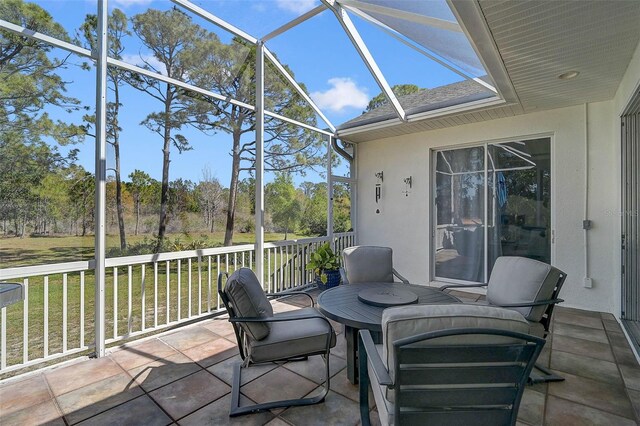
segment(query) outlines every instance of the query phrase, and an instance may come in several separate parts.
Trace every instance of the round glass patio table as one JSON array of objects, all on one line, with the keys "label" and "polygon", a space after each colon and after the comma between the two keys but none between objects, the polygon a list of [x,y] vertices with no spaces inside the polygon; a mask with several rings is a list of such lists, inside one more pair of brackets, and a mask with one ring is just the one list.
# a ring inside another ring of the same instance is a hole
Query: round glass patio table
[{"label": "round glass patio table", "polygon": [[459,299],[436,288],[426,286],[400,283],[370,283],[349,284],[342,285],[326,290],[319,295],[317,301],[319,310],[328,318],[345,325],[345,336],[347,344],[347,373],[349,381],[353,384],[357,383],[357,353],[358,331],[363,328],[378,334],[380,340],[382,314],[386,307],[377,306],[365,303],[358,298],[358,294],[363,290],[374,289],[378,288],[382,290],[394,292],[393,290],[408,291],[415,293],[418,298],[416,304],[443,304],[460,303]]}]

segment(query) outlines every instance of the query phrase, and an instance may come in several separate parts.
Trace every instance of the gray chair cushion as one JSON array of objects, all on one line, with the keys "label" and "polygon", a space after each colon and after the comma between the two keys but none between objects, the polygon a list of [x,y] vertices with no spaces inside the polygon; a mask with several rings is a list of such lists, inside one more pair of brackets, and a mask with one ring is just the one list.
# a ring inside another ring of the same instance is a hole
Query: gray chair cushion
[{"label": "gray chair cushion", "polygon": [[[265,318],[273,316],[273,309],[262,288],[257,278],[251,269],[245,268],[241,268],[233,273],[228,279],[224,291],[236,312],[239,317],[256,318]],[[256,323],[239,323],[245,333],[253,339],[257,340],[261,340],[267,337],[270,332],[270,327],[268,323]]]},{"label": "gray chair cushion", "polygon": [[[550,299],[554,289],[560,278],[562,272],[555,267],[539,261],[522,257],[503,256],[498,258],[495,262],[487,288],[487,300],[489,304],[496,305],[524,303]],[[547,308],[546,306],[513,308],[522,314],[528,321],[539,322]]]},{"label": "gray chair cushion", "polygon": [[335,346],[336,340],[335,332],[328,322],[322,318],[322,314],[314,308],[304,308],[297,310],[275,314],[274,318],[294,318],[302,316],[315,316],[315,318],[290,321],[272,322],[269,335],[260,341],[248,341],[248,355],[253,363],[267,362],[301,356],[316,352],[326,352],[327,338],[330,338],[330,347]]},{"label": "gray chair cushion", "polygon": [[392,249],[388,247],[366,246],[355,246],[343,249],[343,265],[347,279],[349,283],[374,282],[393,282]]},{"label": "gray chair cushion", "polygon": [[[393,368],[395,357],[393,349],[393,342],[400,339],[434,331],[458,328],[490,328],[507,330],[525,333],[529,333],[530,326],[524,317],[517,311],[488,306],[461,304],[447,304],[445,305],[414,305],[385,309],[382,316],[383,348],[383,361],[387,367],[391,376],[395,381]],[[471,336],[455,337],[436,340],[435,344],[444,344],[505,343],[512,339],[501,337],[491,337],[480,335]],[[430,342],[425,342],[426,346]]]}]

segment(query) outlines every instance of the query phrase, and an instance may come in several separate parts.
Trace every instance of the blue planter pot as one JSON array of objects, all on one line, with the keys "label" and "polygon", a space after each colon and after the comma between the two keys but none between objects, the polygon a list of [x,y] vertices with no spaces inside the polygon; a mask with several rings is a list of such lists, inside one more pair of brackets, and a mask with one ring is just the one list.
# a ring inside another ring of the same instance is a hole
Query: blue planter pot
[{"label": "blue planter pot", "polygon": [[323,291],[330,288],[338,286],[340,283],[341,279],[339,270],[333,270],[331,271],[323,271],[327,276],[327,280],[326,284],[322,283],[321,278],[318,274],[315,279],[315,282],[318,288]]}]

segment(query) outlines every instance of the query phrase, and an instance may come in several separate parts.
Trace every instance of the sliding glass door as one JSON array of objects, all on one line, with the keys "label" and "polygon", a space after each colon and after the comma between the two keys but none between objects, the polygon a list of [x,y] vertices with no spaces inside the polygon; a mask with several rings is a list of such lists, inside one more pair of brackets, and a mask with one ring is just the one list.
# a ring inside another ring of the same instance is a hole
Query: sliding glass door
[{"label": "sliding glass door", "polygon": [[495,143],[457,149],[440,150],[435,153],[435,190],[433,224],[435,263],[434,278],[442,281],[487,282],[496,258],[505,255],[529,257],[549,263],[551,255],[551,241],[550,196],[551,184],[550,137],[530,140]]}]

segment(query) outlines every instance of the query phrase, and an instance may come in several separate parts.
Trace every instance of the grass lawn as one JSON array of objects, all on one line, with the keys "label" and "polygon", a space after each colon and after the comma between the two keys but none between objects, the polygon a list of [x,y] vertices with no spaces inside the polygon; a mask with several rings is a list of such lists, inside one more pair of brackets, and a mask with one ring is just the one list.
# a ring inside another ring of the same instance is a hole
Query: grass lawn
[{"label": "grass lawn", "polygon": [[[143,315],[146,329],[178,320],[178,298],[180,302],[180,318],[218,309],[217,284],[218,268],[216,258],[212,257],[210,274],[207,257],[199,263],[197,258],[191,259],[191,265],[186,258],[180,262],[180,282],[178,282],[178,261],[170,261],[168,275],[166,262],[132,266],[130,275],[127,267],[108,268],[105,293],[106,316],[105,330],[107,339],[124,336],[129,332],[142,331]],[[62,274],[50,275],[46,286],[44,277],[31,277],[28,282],[28,311],[26,328],[24,321],[24,305],[20,303],[6,307],[7,351],[7,366],[23,362],[23,341],[25,328],[28,334],[28,360],[44,356],[45,326],[45,286],[48,299],[47,308],[48,354],[61,353],[65,333],[67,349],[80,348],[81,330],[84,329],[84,344],[93,343],[94,323],[94,271],[85,271],[84,275],[84,297],[81,296],[81,272],[66,274],[66,327],[64,319],[64,278]],[[93,237],[39,237],[22,239],[16,238],[0,238],[0,268],[82,260],[90,260],[93,252]],[[225,256],[220,256],[220,270],[231,272],[244,264],[249,266],[249,253],[237,254],[237,264],[234,264],[234,256],[230,254],[228,265]],[[191,236],[180,234],[168,236],[173,239],[178,237],[185,243],[194,238],[224,239],[222,233]],[[253,243],[254,234],[236,234],[234,243],[239,244]],[[271,256],[270,268],[265,263],[265,271],[269,269],[273,272],[284,258],[279,255]],[[284,234],[265,234],[265,241],[283,240]],[[109,237],[109,245],[118,244],[117,237]],[[131,281],[131,312],[129,312],[129,281]],[[142,240],[145,236],[129,237],[131,242]],[[289,234],[288,239],[305,238]],[[84,299],[84,315],[81,310],[81,299]],[[191,290],[189,290],[189,270],[191,274]]]},{"label": "grass lawn", "polygon": [[[32,237],[23,238],[9,237],[0,238],[0,269],[5,268],[87,260],[93,259],[94,247],[94,237],[93,235],[82,237],[76,236]],[[173,241],[177,239],[186,244],[196,240],[204,239],[221,245],[224,240],[224,231],[210,233],[186,234],[181,233],[167,234],[166,239]],[[239,233],[235,232],[233,241],[234,245],[251,244],[255,241],[254,233]],[[152,234],[141,235],[127,235],[127,244],[132,245],[142,242],[145,238],[152,239]],[[119,247],[119,237],[115,235],[107,235],[106,249]],[[284,233],[265,233],[266,242],[280,241],[284,239]],[[287,239],[309,238],[307,237],[288,233]]]}]

